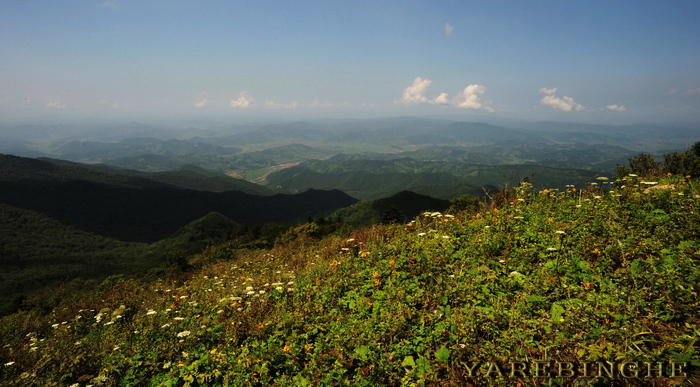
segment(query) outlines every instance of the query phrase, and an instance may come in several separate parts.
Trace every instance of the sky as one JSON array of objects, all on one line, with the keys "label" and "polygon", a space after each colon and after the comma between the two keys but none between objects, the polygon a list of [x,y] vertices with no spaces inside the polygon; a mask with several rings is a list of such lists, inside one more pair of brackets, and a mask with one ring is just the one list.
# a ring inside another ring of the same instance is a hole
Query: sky
[{"label": "sky", "polygon": [[446,117],[470,121],[505,119],[603,123],[674,122],[700,122],[700,1],[579,1],[499,0],[361,1],[240,1],[4,0],[0,2],[0,122],[40,119],[67,120],[71,119],[212,118],[232,120],[342,118],[364,118],[402,116]]}]

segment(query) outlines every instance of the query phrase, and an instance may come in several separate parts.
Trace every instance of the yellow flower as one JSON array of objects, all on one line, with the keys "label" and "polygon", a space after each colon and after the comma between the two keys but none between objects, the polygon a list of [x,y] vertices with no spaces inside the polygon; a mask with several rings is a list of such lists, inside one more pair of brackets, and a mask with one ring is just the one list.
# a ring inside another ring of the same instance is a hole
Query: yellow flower
[{"label": "yellow flower", "polygon": [[378,272],[374,271],[376,272],[373,272],[373,277],[376,277],[374,278],[378,277],[379,273],[378,275]]},{"label": "yellow flower", "polygon": [[263,323],[259,323],[258,326],[259,329],[263,329],[264,328],[264,324]]},{"label": "yellow flower", "polygon": [[336,266],[340,263],[338,261],[334,259],[333,261],[333,265],[337,265]]},{"label": "yellow flower", "polygon": [[601,253],[599,249],[595,248],[593,251],[593,253],[599,256],[601,255]]},{"label": "yellow flower", "polygon": [[672,176],[672,173],[668,172],[670,173],[667,173],[667,176],[670,177]]},{"label": "yellow flower", "polygon": [[544,194],[548,194],[549,192],[549,190],[548,189],[544,189],[543,192]]},{"label": "yellow flower", "polygon": [[283,348],[284,353],[285,352],[289,352],[290,348],[289,345],[285,345]]},{"label": "yellow flower", "polygon": [[380,283],[380,281],[379,280],[375,280],[375,284],[377,287]]},{"label": "yellow flower", "polygon": [[572,191],[575,192],[576,192],[576,188],[572,188]]},{"label": "yellow flower", "polygon": [[549,217],[551,218],[548,218],[548,223],[553,223],[554,222],[553,218]]},{"label": "yellow flower", "polygon": [[394,260],[390,260],[389,263],[392,267],[393,266],[395,265],[395,261]]},{"label": "yellow flower", "polygon": [[369,254],[368,252],[362,252],[361,256],[364,258],[367,258]]}]

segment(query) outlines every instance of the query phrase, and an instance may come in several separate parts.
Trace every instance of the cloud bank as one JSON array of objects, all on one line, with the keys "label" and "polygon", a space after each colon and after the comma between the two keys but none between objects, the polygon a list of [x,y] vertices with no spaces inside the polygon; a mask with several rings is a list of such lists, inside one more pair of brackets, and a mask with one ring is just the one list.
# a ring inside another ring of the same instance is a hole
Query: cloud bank
[{"label": "cloud bank", "polygon": [[547,95],[541,99],[541,105],[545,106],[549,106],[555,109],[567,112],[576,111],[582,111],[586,109],[585,107],[580,104],[576,103],[574,99],[570,97],[566,96],[560,98],[554,95],[558,89],[556,88],[548,89],[544,87],[538,90]]},{"label": "cloud bank", "polygon": [[427,88],[432,84],[432,80],[416,77],[412,85],[404,90],[402,98],[394,102],[406,105],[429,104],[444,106],[450,106],[458,108],[467,109],[482,110],[490,112],[494,111],[490,106],[492,102],[487,100],[482,100],[482,96],[486,90],[486,87],[482,85],[469,85],[452,100],[449,99],[449,95],[445,92],[441,92],[438,96],[431,98],[425,96]]}]

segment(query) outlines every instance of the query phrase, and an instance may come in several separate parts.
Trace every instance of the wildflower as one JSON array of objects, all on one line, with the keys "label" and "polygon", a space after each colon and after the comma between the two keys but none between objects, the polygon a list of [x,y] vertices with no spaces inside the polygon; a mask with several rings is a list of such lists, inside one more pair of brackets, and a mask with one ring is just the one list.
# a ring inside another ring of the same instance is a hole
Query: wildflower
[{"label": "wildflower", "polygon": [[263,323],[259,323],[258,325],[258,329],[262,329],[264,328],[264,324]]},{"label": "wildflower", "polygon": [[179,332],[177,335],[177,337],[181,337],[180,338],[189,336],[191,333],[190,331],[184,330],[186,331]]},{"label": "wildflower", "polygon": [[557,249],[558,248],[550,247],[546,249],[548,250],[546,251],[556,251]]},{"label": "wildflower", "polygon": [[667,173],[667,176],[670,177],[672,176],[672,173],[668,172],[670,173]]},{"label": "wildflower", "polygon": [[376,286],[380,285],[380,281],[379,280],[375,280],[375,286]]},{"label": "wildflower", "polygon": [[15,364],[14,360],[13,362],[9,362],[4,364],[5,367],[8,367],[13,365],[14,364]]},{"label": "wildflower", "polygon": [[54,324],[51,326],[55,329],[58,328],[59,324]]},{"label": "wildflower", "polygon": [[548,194],[549,192],[549,190],[548,189],[544,189],[542,192],[545,194]]},{"label": "wildflower", "polygon": [[163,369],[167,369],[171,367],[172,363],[170,362],[166,362],[168,363],[164,363],[163,368]]},{"label": "wildflower", "polygon": [[157,313],[157,312],[153,310],[149,310],[146,314],[147,315],[153,315]]},{"label": "wildflower", "polygon": [[599,256],[601,255],[601,253],[599,249],[595,248],[593,251],[593,253]]},{"label": "wildflower", "polygon": [[576,192],[576,188],[572,188],[572,192]]},{"label": "wildflower", "polygon": [[279,291],[283,291],[283,288],[281,287],[276,287],[275,290]]},{"label": "wildflower", "polygon": [[373,277],[376,277],[374,278],[378,277],[379,273],[378,275],[378,272],[374,271],[376,272],[373,272]]},{"label": "wildflower", "polygon": [[169,323],[167,323],[161,326],[162,329],[169,327],[171,324]]},{"label": "wildflower", "polygon": [[551,217],[548,218],[548,223],[550,223],[550,224],[554,222],[553,218]]},{"label": "wildflower", "polygon": [[368,252],[362,252],[361,255],[363,258],[367,258],[369,254]]},{"label": "wildflower", "polygon": [[260,289],[259,294],[265,294],[265,290],[261,290]]},{"label": "wildflower", "polygon": [[182,317],[175,317],[174,320],[179,321],[184,320],[184,318]]},{"label": "wildflower", "polygon": [[419,232],[418,236],[423,236],[427,234],[424,232],[420,233]]},{"label": "wildflower", "polygon": [[563,234],[561,235],[565,234],[565,232],[561,230],[558,230],[554,232],[557,234]]},{"label": "wildflower", "polygon": [[290,349],[289,345],[285,345],[283,348],[284,353],[285,352],[289,352],[290,350]]},{"label": "wildflower", "polygon": [[628,177],[639,177],[635,174],[628,174]]}]

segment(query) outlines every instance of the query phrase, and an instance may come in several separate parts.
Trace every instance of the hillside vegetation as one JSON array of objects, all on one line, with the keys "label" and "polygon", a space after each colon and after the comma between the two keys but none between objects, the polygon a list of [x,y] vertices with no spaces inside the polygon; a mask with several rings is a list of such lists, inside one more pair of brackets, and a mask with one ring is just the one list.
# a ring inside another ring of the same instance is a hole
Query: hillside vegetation
[{"label": "hillside vegetation", "polygon": [[[0,320],[0,383],[7,385],[42,385],[265,386],[344,385],[348,386],[479,385],[697,385],[700,354],[696,340],[700,337],[700,181],[681,175],[640,177],[625,173],[611,190],[595,184],[563,190],[537,190],[527,183],[495,195],[489,204],[454,213],[425,212],[409,223],[339,229],[327,236],[315,236],[313,223],[291,229],[271,248],[235,248],[229,242],[208,248],[191,261],[202,269],[157,281],[111,280],[92,296],[66,301],[49,311],[25,310]],[[574,366],[573,377],[562,377],[558,366]],[[654,371],[661,361],[661,374]]]}]

